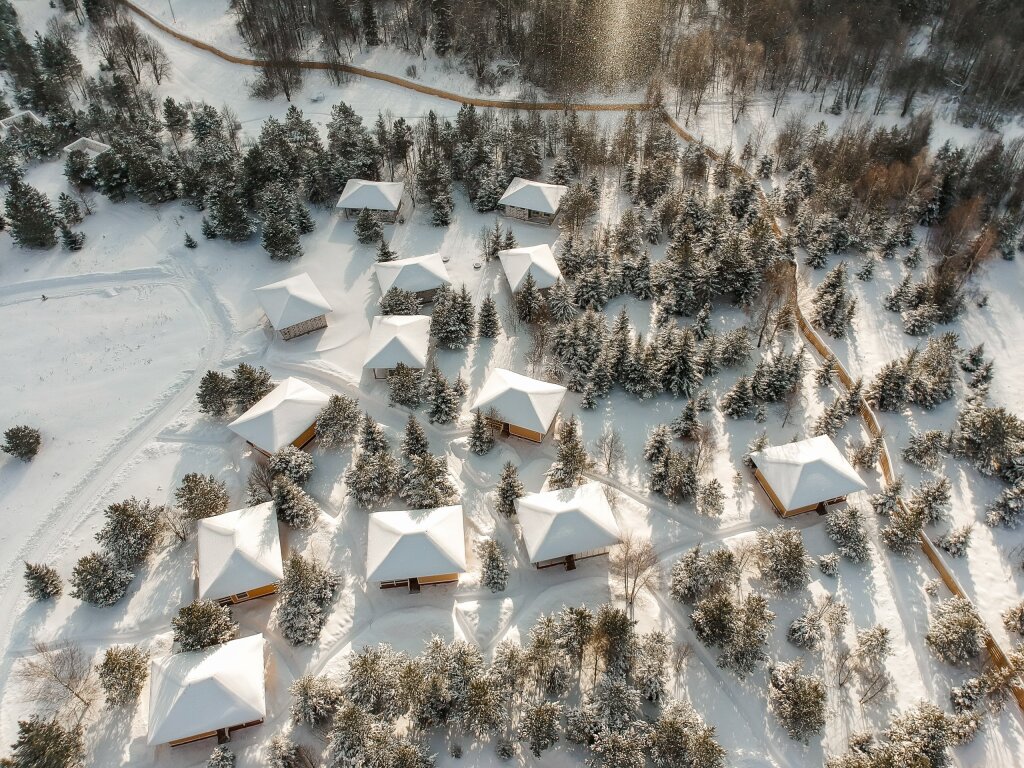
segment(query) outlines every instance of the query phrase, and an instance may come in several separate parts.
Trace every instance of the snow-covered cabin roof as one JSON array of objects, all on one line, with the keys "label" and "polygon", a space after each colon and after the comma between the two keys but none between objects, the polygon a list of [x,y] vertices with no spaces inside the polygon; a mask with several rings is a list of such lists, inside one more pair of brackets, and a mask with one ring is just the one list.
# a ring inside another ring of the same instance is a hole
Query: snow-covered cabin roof
[{"label": "snow-covered cabin roof", "polygon": [[388,262],[380,262],[375,265],[376,276],[382,293],[386,293],[390,288],[395,287],[407,291],[416,292],[432,290],[451,283],[446,267],[439,252],[425,255],[399,259]]},{"label": "snow-covered cabin roof", "polygon": [[500,250],[498,255],[508,281],[513,292],[520,289],[528,273],[532,275],[538,288],[543,289],[551,287],[561,277],[561,273],[549,244],[539,245]]},{"label": "snow-covered cabin roof", "polygon": [[356,179],[348,179],[336,206],[337,208],[360,209],[366,208],[371,210],[398,211],[404,192],[404,182],[381,182]]},{"label": "snow-covered cabin roof", "polygon": [[402,363],[411,368],[425,368],[429,347],[430,318],[422,315],[389,315],[374,317],[370,332],[367,353],[363,368],[391,369]]},{"label": "snow-covered cabin roof", "polygon": [[63,148],[64,153],[67,154],[77,150],[83,151],[90,160],[105,152],[111,148],[109,145],[87,137],[80,137]]},{"label": "snow-covered cabin roof", "polygon": [[308,274],[302,273],[292,277],[254,289],[257,298],[274,328],[279,330],[326,314],[331,311],[331,306],[317,288]]},{"label": "snow-covered cabin roof", "polygon": [[516,177],[511,182],[499,201],[499,205],[513,206],[543,213],[552,214],[557,212],[562,198],[568,190],[567,186],[539,182]]},{"label": "snow-covered cabin roof", "polygon": [[6,135],[12,129],[16,129],[30,123],[34,123],[41,126],[44,122],[32,110],[25,110],[13,114],[6,118],[0,120],[0,135]]},{"label": "snow-covered cabin roof", "polygon": [[502,421],[523,428],[542,433],[546,433],[554,419],[567,390],[564,386],[535,379],[498,367],[489,376],[471,408],[485,412],[492,408],[496,410]]},{"label": "snow-covered cabin roof", "polygon": [[289,377],[276,386],[273,390],[244,413],[228,425],[231,430],[262,450],[273,453],[297,439],[314,423],[320,412],[329,400],[329,396],[300,379]]},{"label": "snow-covered cabin roof", "polygon": [[378,582],[465,572],[467,568],[462,505],[453,505],[430,510],[374,512],[369,515],[366,569],[368,582]]},{"label": "snow-covered cabin roof", "polygon": [[797,509],[866,489],[866,485],[852,466],[842,454],[830,437],[822,435],[796,442],[769,447],[749,455],[762,475],[786,510]]},{"label": "snow-covered cabin roof", "polygon": [[620,531],[600,483],[592,482],[575,488],[530,494],[516,500],[517,517],[531,562],[538,562],[611,546],[619,542]]},{"label": "snow-covered cabin roof", "polygon": [[261,634],[230,641],[223,645],[194,652],[184,652],[151,661],[148,743],[153,746],[236,725],[260,720],[265,717],[264,639]]},{"label": "snow-covered cabin roof", "polygon": [[230,512],[199,520],[198,529],[199,597],[205,599],[220,599],[278,582],[284,577],[278,522],[271,501],[255,506]]}]

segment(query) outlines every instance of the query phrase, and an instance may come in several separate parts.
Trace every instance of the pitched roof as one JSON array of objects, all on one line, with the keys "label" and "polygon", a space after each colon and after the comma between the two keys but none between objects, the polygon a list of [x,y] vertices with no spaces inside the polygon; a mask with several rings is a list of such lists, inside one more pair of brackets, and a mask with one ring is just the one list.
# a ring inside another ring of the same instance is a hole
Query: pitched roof
[{"label": "pitched roof", "polygon": [[300,379],[289,377],[282,381],[267,395],[228,425],[229,429],[264,451],[273,453],[294,441],[313,424],[320,412],[329,400],[329,396]]},{"label": "pitched roof", "polygon": [[390,288],[395,287],[406,291],[417,292],[435,289],[451,283],[446,267],[439,252],[420,256],[398,259],[388,262],[379,262],[375,264],[375,272],[382,293],[386,293]]},{"label": "pitched roof", "polygon": [[370,332],[367,353],[363,368],[391,369],[402,363],[412,368],[425,368],[429,347],[430,318],[422,315],[390,315],[374,317]]},{"label": "pitched roof", "polygon": [[109,145],[87,137],[80,137],[64,147],[64,152],[69,153],[76,150],[79,150],[85,153],[88,158],[93,159],[111,148]]},{"label": "pitched roof", "polygon": [[593,482],[574,488],[526,495],[516,501],[517,517],[531,562],[537,562],[610,546],[618,543],[620,536],[619,528],[600,483]]},{"label": "pitched roof", "polygon": [[542,289],[551,287],[561,277],[561,273],[549,244],[539,245],[500,250],[498,255],[513,293],[519,290],[528,273],[532,275],[538,288]]},{"label": "pitched roof", "polygon": [[273,327],[279,330],[331,312],[331,307],[306,272],[292,277],[254,289],[258,299]]},{"label": "pitched roof", "polygon": [[829,436],[818,436],[797,442],[769,447],[749,455],[786,510],[796,509],[866,489],[866,485]]},{"label": "pitched roof", "polygon": [[278,523],[271,501],[259,505],[222,514],[199,520],[198,527],[199,597],[205,599],[219,599],[277,582],[283,578],[283,566]]},{"label": "pitched roof", "polygon": [[465,572],[467,568],[462,505],[453,505],[430,510],[408,511],[386,511],[371,513],[369,517],[366,569],[368,582],[378,582]]},{"label": "pitched roof", "polygon": [[471,409],[486,411],[493,407],[504,422],[540,433],[546,433],[554,419],[567,390],[564,386],[534,379],[505,369],[497,368],[489,375]]},{"label": "pitched roof", "polygon": [[338,208],[360,209],[365,208],[373,210],[396,211],[399,207],[404,193],[404,182],[382,182],[354,179],[348,179],[336,206]]},{"label": "pitched roof", "polygon": [[265,718],[264,639],[261,634],[235,640],[222,645],[195,652],[184,652],[151,661],[148,742],[151,746]]},{"label": "pitched roof", "polygon": [[567,186],[539,182],[516,177],[511,182],[499,201],[499,205],[509,205],[544,213],[553,214],[557,212],[561,200],[568,190]]}]

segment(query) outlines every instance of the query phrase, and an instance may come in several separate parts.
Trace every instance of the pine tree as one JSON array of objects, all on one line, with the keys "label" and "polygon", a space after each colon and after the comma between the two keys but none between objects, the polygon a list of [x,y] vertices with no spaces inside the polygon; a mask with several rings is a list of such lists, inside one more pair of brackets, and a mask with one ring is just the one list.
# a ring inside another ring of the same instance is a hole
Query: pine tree
[{"label": "pine tree", "polygon": [[923,481],[912,493],[907,506],[913,513],[919,514],[925,523],[937,523],[949,512],[951,493],[950,480],[946,477],[940,477],[931,481]]},{"label": "pine tree", "polygon": [[963,526],[951,529],[936,540],[936,545],[954,557],[963,557],[966,553],[969,546],[971,537],[973,530],[973,524],[968,524]]},{"label": "pine tree", "polygon": [[494,439],[490,428],[484,416],[478,410],[474,412],[470,435],[470,451],[477,455],[484,455],[490,452],[494,444]]},{"label": "pine tree", "polygon": [[1003,620],[1003,624],[1007,632],[1012,632],[1024,635],[1024,599],[1007,610],[1002,614]]},{"label": "pine tree", "polygon": [[290,712],[293,722],[304,723],[309,726],[315,728],[330,724],[343,704],[345,695],[340,685],[330,678],[305,675],[295,680],[289,687],[291,698]]},{"label": "pine tree", "polygon": [[405,461],[410,462],[416,457],[421,457],[429,455],[429,446],[428,439],[424,430],[416,418],[410,414],[401,444],[401,455]]},{"label": "pine tree", "polygon": [[222,183],[216,183],[211,186],[205,200],[205,205],[209,212],[210,223],[218,236],[222,236],[233,242],[242,242],[248,240],[255,230],[255,221],[246,208],[245,196],[240,186],[224,179]]},{"label": "pine tree", "polygon": [[872,496],[870,500],[873,510],[877,514],[886,517],[891,517],[894,512],[900,507],[900,501],[903,489],[903,479],[900,475],[892,483],[887,486],[882,488],[879,493]]},{"label": "pine tree", "polygon": [[215,748],[207,762],[206,768],[234,768],[235,764],[235,754],[226,746],[221,745]]},{"label": "pine tree", "polygon": [[285,639],[293,645],[316,643],[329,616],[329,609],[341,584],[341,578],[326,565],[313,557],[305,557],[293,551],[284,563],[283,578],[280,585],[276,616],[276,621]]},{"label": "pine tree", "polygon": [[864,526],[863,512],[856,506],[848,505],[830,510],[825,520],[825,531],[829,538],[835,543],[839,554],[852,562],[859,563],[870,559],[870,547],[866,530]]},{"label": "pine tree", "polygon": [[221,417],[227,414],[231,407],[233,398],[232,393],[232,380],[230,376],[217,371],[209,370],[203,377],[197,392],[197,398],[200,411],[216,417]]},{"label": "pine tree", "polygon": [[582,440],[580,422],[574,417],[560,423],[559,427],[557,456],[555,462],[547,473],[551,487],[556,489],[574,487],[582,482],[583,474],[592,464]]},{"label": "pine tree", "polygon": [[543,752],[554,745],[559,739],[559,726],[562,709],[560,704],[552,702],[543,702],[535,705],[528,706],[523,713],[519,731],[519,735],[522,740],[528,742],[530,750],[534,757],[539,758]]},{"label": "pine tree", "polygon": [[515,501],[525,495],[525,490],[519,478],[515,464],[509,461],[505,463],[496,491],[496,503],[495,508],[497,512],[506,518],[512,518],[516,513]]},{"label": "pine tree", "polygon": [[847,290],[846,262],[842,262],[830,271],[816,290],[813,299],[812,320],[834,338],[844,338],[851,320],[856,310],[856,299],[848,297]]},{"label": "pine tree", "polygon": [[30,461],[37,455],[41,442],[41,435],[37,429],[24,425],[19,425],[4,430],[4,442],[0,449],[9,454],[26,462]]},{"label": "pine tree", "polygon": [[453,387],[437,368],[433,368],[427,378],[425,395],[428,402],[428,420],[432,423],[448,424],[457,420],[461,409],[460,399]]},{"label": "pine tree", "polygon": [[899,554],[908,555],[919,546],[919,538],[924,521],[924,511],[912,509],[908,506],[896,506],[891,512],[888,525],[881,530],[882,538],[890,549]]},{"label": "pine tree", "polygon": [[762,576],[767,584],[773,589],[780,592],[792,591],[806,583],[811,562],[804,546],[801,532],[797,529],[778,526],[772,529],[763,528],[758,531],[757,540],[757,560]]},{"label": "pine tree", "polygon": [[483,299],[480,308],[477,323],[477,333],[480,338],[496,338],[500,331],[500,325],[498,317],[497,306],[495,300],[489,295]]},{"label": "pine tree", "polygon": [[174,642],[178,644],[181,652],[196,651],[229,642],[237,636],[238,626],[233,620],[230,608],[223,606],[212,600],[197,599],[191,603],[182,606],[172,621]]},{"label": "pine tree", "polygon": [[468,290],[464,284],[458,292],[448,286],[442,286],[434,295],[434,311],[431,318],[430,333],[437,344],[449,349],[461,349],[467,346],[473,334],[474,312]]},{"label": "pine tree", "polygon": [[578,313],[574,300],[573,292],[566,283],[559,278],[549,292],[547,300],[547,304],[552,317],[557,323],[566,323],[573,319]]},{"label": "pine tree", "polygon": [[388,376],[389,398],[389,404],[413,409],[418,407],[421,403],[420,382],[420,372],[410,368],[400,361]]},{"label": "pine tree", "polygon": [[376,258],[377,262],[382,263],[393,261],[397,258],[397,253],[390,248],[385,240],[381,239],[378,245]]},{"label": "pine tree", "polygon": [[657,768],[675,768],[680,765],[692,768],[724,768],[726,752],[715,739],[715,728],[706,724],[689,702],[677,702],[673,701],[662,710],[653,726],[650,738],[650,748],[652,761]]},{"label": "pine tree", "polygon": [[717,660],[717,665],[722,668],[731,670],[742,678],[752,672],[758,664],[767,658],[764,649],[771,634],[775,614],[769,610],[767,600],[759,593],[751,593],[742,600],[737,607],[729,639]]},{"label": "pine tree", "polygon": [[371,508],[383,505],[389,501],[398,488],[400,474],[397,460],[391,453],[386,441],[381,445],[373,445],[364,440],[354,465],[346,472],[345,481],[348,487],[348,493],[363,507]]},{"label": "pine tree", "polygon": [[746,376],[741,376],[730,390],[722,398],[719,405],[724,413],[733,418],[743,418],[749,415],[754,408],[755,402],[751,378]]},{"label": "pine tree", "polygon": [[110,554],[126,567],[131,568],[145,561],[157,546],[163,534],[163,508],[152,506],[149,500],[140,501],[133,497],[110,505],[104,510],[104,524],[95,535],[96,541]]},{"label": "pine tree", "polygon": [[358,404],[356,399],[341,395],[333,394],[318,416],[316,422],[316,433],[317,441],[321,447],[326,448],[342,447],[349,444],[353,441],[360,424]]},{"label": "pine tree", "polygon": [[97,666],[97,672],[108,706],[125,706],[134,705],[138,700],[149,673],[149,664],[150,656],[148,652],[134,645],[112,646],[105,651],[102,661]]},{"label": "pine tree", "polygon": [[186,231],[184,242],[185,247],[189,249],[197,249],[198,245],[197,241]]},{"label": "pine tree", "polygon": [[421,307],[421,302],[415,293],[397,288],[392,286],[378,301],[381,315],[417,315]]},{"label": "pine tree", "polygon": [[56,569],[46,564],[36,564],[25,562],[25,574],[26,590],[31,598],[38,601],[54,599],[60,596],[63,591],[62,581]]},{"label": "pine tree", "polygon": [[993,527],[1000,525],[1013,529],[1017,527],[1024,519],[1024,484],[1019,483],[1010,488],[1003,490],[999,497],[989,505],[985,523]]},{"label": "pine tree", "polygon": [[447,462],[445,458],[427,454],[423,456],[414,456],[410,459],[408,468],[403,474],[399,492],[400,497],[413,509],[432,509],[450,504],[455,497],[457,492],[450,478]]},{"label": "pine tree", "polygon": [[939,467],[941,455],[945,448],[947,440],[946,435],[942,430],[927,430],[926,432],[912,434],[901,454],[904,460],[917,466],[930,469],[935,469]]},{"label": "pine tree", "polygon": [[273,482],[272,489],[272,498],[274,511],[278,520],[300,530],[310,529],[316,524],[320,513],[319,508],[314,499],[310,496],[292,480],[285,476],[277,476]]},{"label": "pine tree", "polygon": [[276,475],[284,476],[296,484],[303,485],[310,479],[314,470],[313,458],[310,454],[292,445],[287,445],[279,450],[270,457],[268,464],[271,471]]},{"label": "pine tree", "polygon": [[517,314],[521,321],[528,324],[534,323],[540,318],[545,306],[544,299],[538,288],[532,273],[528,272],[514,297]]},{"label": "pine tree", "polygon": [[205,239],[216,239],[218,233],[216,228],[212,221],[207,217],[203,215],[201,223],[201,232]]},{"label": "pine tree", "polygon": [[360,14],[360,26],[363,32],[365,42],[367,46],[374,47],[381,44],[379,27],[375,9],[371,0],[362,0]]},{"label": "pine tree", "polygon": [[383,240],[384,233],[382,224],[368,209],[363,208],[358,215],[355,223],[354,230],[359,243],[366,245],[375,243]]},{"label": "pine tree", "polygon": [[492,538],[482,539],[478,546],[478,555],[481,561],[481,586],[488,588],[492,592],[500,592],[505,590],[508,580],[509,572],[506,552],[499,542]]},{"label": "pine tree", "polygon": [[982,651],[987,634],[984,624],[972,603],[966,598],[955,596],[938,604],[931,614],[928,631],[925,637],[926,643],[939,658],[952,665],[959,665],[978,657]]},{"label": "pine tree", "polygon": [[13,242],[21,247],[42,248],[52,248],[56,243],[55,232],[58,222],[50,202],[45,195],[33,187],[16,178],[11,181],[5,201],[6,217],[10,225],[10,232]]},{"label": "pine tree", "polygon": [[724,510],[724,495],[721,483],[717,478],[713,478],[706,483],[700,485],[696,497],[698,513],[706,517],[720,517]]},{"label": "pine tree", "polygon": [[112,554],[104,553],[91,553],[78,560],[74,568],[69,582],[71,586],[70,596],[96,606],[104,607],[114,605],[123,597],[134,578],[134,573],[120,563]]},{"label": "pine tree", "polygon": [[11,768],[77,768],[83,764],[86,756],[82,727],[75,725],[67,728],[56,720],[45,720],[38,715],[32,715],[29,720],[18,720],[18,736],[11,748],[11,757],[3,759],[2,764]]},{"label": "pine tree", "polygon": [[826,719],[826,702],[827,696],[825,682],[816,676],[802,674],[802,658],[792,662],[773,665],[769,672],[769,701],[780,722],[792,738],[807,744],[811,736],[817,733],[824,727]]}]

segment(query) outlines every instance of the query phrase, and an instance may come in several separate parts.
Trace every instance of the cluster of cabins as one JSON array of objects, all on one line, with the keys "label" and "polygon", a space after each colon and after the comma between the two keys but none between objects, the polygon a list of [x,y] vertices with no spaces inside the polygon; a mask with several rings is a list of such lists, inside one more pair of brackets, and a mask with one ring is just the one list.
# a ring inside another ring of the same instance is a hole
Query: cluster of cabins
[{"label": "cluster of cabins", "polygon": [[[215,736],[226,740],[232,731],[262,722],[265,715],[264,637],[257,634],[202,651],[177,654],[151,662],[149,743],[178,745]],[[367,581],[383,589],[405,588],[414,593],[429,585],[456,583],[468,569],[465,525],[461,504],[426,510],[369,513],[365,564]],[[282,546],[277,518],[270,502],[201,520],[198,525],[198,597],[228,605],[275,593],[283,576]],[[620,539],[620,529],[600,483],[589,482],[578,487],[527,494],[516,501],[518,525],[529,562],[538,569],[560,566],[572,571],[580,560],[606,554]],[[754,476],[779,514],[784,517],[814,510],[820,511],[867,487],[829,437],[818,437],[753,452]],[[316,437],[316,419],[330,396],[306,382],[294,377],[286,379],[228,426],[264,458],[286,446],[305,447]],[[485,414],[500,433],[540,443],[554,426],[567,388],[499,368],[488,375],[471,408]],[[426,368],[429,349],[429,318],[422,316],[381,316],[374,318],[364,368],[376,378],[384,378],[400,363],[415,369]],[[257,296],[275,330],[286,340],[324,327],[331,308],[307,275],[303,274],[257,289]],[[375,265],[382,292],[397,285],[428,301],[449,278],[438,253]],[[540,289],[554,284],[560,273],[548,246],[502,250],[501,261],[513,291],[531,274]],[[547,199],[557,215],[557,196],[512,182],[510,208],[530,212]],[[403,192],[384,184],[373,203],[398,215]],[[349,183],[350,202],[367,203],[368,187]]]}]

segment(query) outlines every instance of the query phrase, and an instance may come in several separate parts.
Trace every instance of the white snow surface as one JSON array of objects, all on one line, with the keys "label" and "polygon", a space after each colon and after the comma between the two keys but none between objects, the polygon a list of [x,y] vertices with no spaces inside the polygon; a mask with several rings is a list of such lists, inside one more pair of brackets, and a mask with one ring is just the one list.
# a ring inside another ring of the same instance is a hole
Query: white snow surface
[{"label": "white snow surface", "polygon": [[198,575],[198,596],[204,599],[220,599],[278,582],[283,578],[283,565],[278,522],[271,501],[259,505],[232,511],[200,520],[197,527]]},{"label": "white snow surface", "polygon": [[293,442],[315,422],[317,417],[329,399],[329,395],[297,377],[288,377],[248,410],[229,424],[228,428],[254,445],[269,453],[273,453]]},{"label": "white snow surface", "polygon": [[303,273],[254,289],[258,299],[274,329],[282,329],[331,312],[331,306],[317,288],[308,274]]},{"label": "white snow surface", "polygon": [[532,563],[611,546],[618,543],[621,534],[601,483],[589,482],[575,488],[529,494],[516,501],[517,515],[525,545]]},{"label": "white snow surface", "polygon": [[386,511],[370,513],[369,520],[366,566],[368,583],[466,572],[467,565],[462,505],[453,505],[429,510],[399,511]]},{"label": "white snow surface", "polygon": [[772,446],[751,454],[751,458],[786,509],[791,510],[865,490],[867,486],[829,436],[820,435],[788,444]]}]

